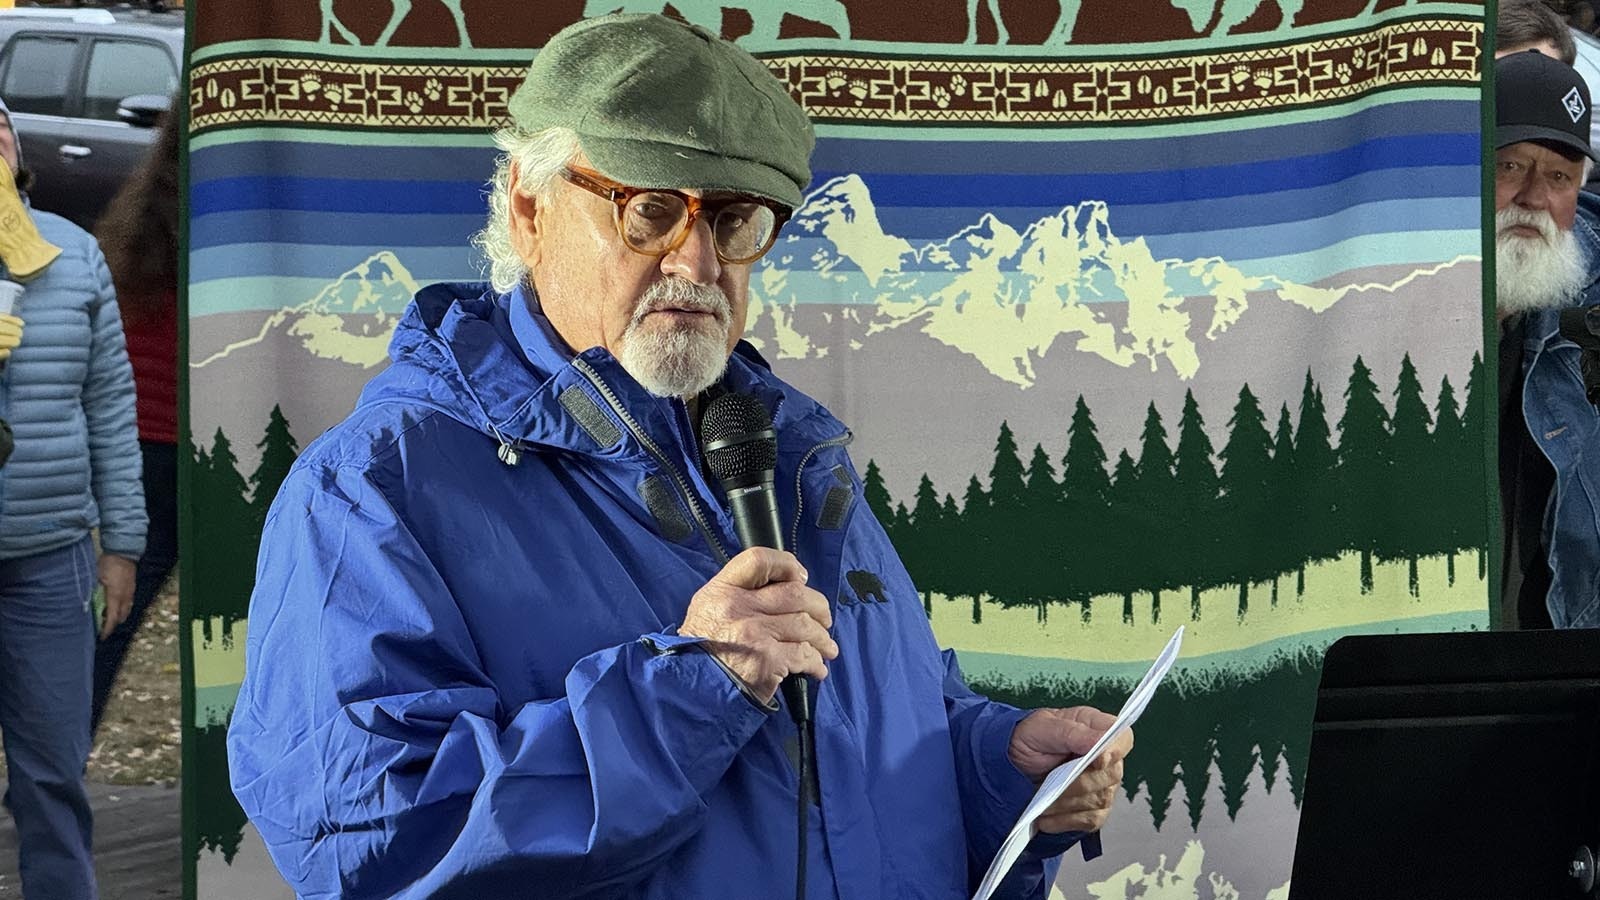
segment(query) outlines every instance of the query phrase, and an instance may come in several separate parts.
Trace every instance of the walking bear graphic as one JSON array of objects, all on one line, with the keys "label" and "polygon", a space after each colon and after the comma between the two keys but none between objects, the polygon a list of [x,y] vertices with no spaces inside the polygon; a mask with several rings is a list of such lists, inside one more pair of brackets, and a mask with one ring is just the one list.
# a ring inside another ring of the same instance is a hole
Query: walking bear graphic
[{"label": "walking bear graphic", "polygon": [[840,599],[844,605],[873,602],[884,603],[888,602],[881,579],[874,573],[864,570],[849,570],[846,575],[846,580],[856,597],[852,598],[847,595]]}]

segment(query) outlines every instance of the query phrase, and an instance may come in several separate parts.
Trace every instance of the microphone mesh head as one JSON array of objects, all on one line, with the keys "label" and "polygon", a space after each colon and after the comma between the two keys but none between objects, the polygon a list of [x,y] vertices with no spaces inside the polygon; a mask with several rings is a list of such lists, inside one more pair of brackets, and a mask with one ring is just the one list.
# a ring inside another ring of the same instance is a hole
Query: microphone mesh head
[{"label": "microphone mesh head", "polygon": [[[763,404],[754,397],[746,394],[728,393],[716,398],[707,406],[701,421],[701,439],[708,468],[720,481],[776,470],[777,442],[772,430],[771,416]],[[725,442],[727,446],[711,449],[713,445]]]}]

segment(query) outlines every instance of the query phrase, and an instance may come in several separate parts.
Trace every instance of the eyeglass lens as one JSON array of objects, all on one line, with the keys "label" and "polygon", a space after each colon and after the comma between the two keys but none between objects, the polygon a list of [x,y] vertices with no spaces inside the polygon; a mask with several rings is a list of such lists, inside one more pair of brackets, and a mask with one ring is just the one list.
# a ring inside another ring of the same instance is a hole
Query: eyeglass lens
[{"label": "eyeglass lens", "polygon": [[[705,205],[701,216],[709,218],[717,252],[727,261],[741,262],[754,258],[766,249],[776,229],[776,216],[770,208],[758,203],[732,201]],[[632,196],[623,212],[622,235],[634,249],[648,253],[666,252],[687,225],[688,209],[682,198],[668,193],[646,192]]]}]

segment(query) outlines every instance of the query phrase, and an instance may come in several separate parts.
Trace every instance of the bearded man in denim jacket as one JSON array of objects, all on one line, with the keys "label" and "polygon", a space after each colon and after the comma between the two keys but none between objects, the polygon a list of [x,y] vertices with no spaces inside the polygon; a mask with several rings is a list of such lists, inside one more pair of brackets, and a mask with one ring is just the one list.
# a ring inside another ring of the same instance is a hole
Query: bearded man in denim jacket
[{"label": "bearded man in denim jacket", "polygon": [[1496,304],[1500,327],[1500,475],[1504,546],[1500,624],[1509,627],[1600,627],[1600,416],[1586,398],[1577,345],[1558,334],[1561,309],[1600,303],[1600,198],[1580,191],[1597,157],[1590,143],[1590,97],[1583,79],[1566,64],[1531,50],[1497,59],[1496,210]]},{"label": "bearded man in denim jacket", "polygon": [[[844,450],[850,434],[825,408],[776,377],[741,337],[752,263],[767,251],[810,179],[811,124],[783,86],[750,55],[706,31],[653,15],[582,21],[551,38],[513,99],[483,244],[493,264],[493,285],[435,285],[418,294],[392,340],[393,365],[367,387],[353,414],[302,454],[268,515],[249,621],[246,673],[228,735],[233,788],[283,874],[302,897],[772,898],[795,893],[797,731],[774,698],[786,675],[814,677],[818,805],[808,806],[808,898],[966,898],[1045,773],[1091,748],[1112,718],[1088,707],[1025,712],[973,694],[950,653],[940,653],[909,577],[862,497],[862,480]],[[697,453],[698,409],[715,390],[755,397],[775,422],[779,515],[791,552],[739,548],[732,519]],[[1123,734],[1049,810],[1000,896],[1046,898],[1057,854],[1099,829],[1116,794],[1131,736]]]}]

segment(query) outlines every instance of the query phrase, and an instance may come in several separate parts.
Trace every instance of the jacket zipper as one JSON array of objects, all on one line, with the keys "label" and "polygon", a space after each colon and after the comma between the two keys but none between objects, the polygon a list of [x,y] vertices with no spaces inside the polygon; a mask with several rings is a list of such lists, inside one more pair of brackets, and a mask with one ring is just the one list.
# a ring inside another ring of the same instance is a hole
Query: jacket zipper
[{"label": "jacket zipper", "polygon": [[817,453],[829,447],[848,445],[853,439],[853,433],[847,429],[843,434],[813,446],[802,458],[796,469],[795,482],[796,502],[789,546],[790,552],[797,552],[804,498],[803,492],[802,477],[806,466]]},{"label": "jacket zipper", "polygon": [[596,370],[582,358],[575,358],[572,363],[599,391],[612,409],[663,469],[672,474],[672,479],[686,503],[701,534],[717,557],[720,565],[726,565],[731,558],[715,533],[708,524],[694,492],[677,466],[673,465],[667,456],[653,440],[648,436]]}]

